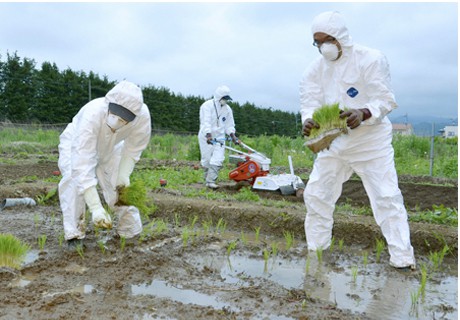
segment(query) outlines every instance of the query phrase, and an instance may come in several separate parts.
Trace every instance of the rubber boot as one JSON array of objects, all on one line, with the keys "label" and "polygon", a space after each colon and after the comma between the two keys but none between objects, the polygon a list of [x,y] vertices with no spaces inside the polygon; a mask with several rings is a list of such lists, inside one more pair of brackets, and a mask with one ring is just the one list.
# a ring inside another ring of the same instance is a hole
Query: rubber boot
[{"label": "rubber boot", "polygon": [[212,189],[216,189],[219,187],[216,183],[217,177],[218,179],[218,174],[221,168],[221,166],[211,165],[210,166],[207,173],[206,180],[206,186]]}]

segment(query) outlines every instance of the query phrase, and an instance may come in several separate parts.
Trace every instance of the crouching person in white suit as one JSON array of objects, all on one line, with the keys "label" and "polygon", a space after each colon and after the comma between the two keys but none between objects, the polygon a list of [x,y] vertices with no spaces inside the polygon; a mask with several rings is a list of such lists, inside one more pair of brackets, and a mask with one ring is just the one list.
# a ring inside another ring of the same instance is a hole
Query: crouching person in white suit
[{"label": "crouching person in white suit", "polygon": [[141,89],[136,85],[127,81],[122,81],[109,91],[105,97],[94,99],[82,107],[60,136],[58,165],[62,175],[59,185],[59,199],[62,212],[65,237],[69,245],[73,246],[80,243],[85,236],[85,212],[87,206],[91,214],[94,226],[100,228],[112,228],[112,221],[111,217],[102,205],[96,186],[100,186],[106,203],[119,216],[119,223],[117,227],[118,235],[130,238],[142,232],[142,225],[138,209],[132,206],[120,207],[115,207],[118,197],[117,188],[130,185],[130,176],[143,151],[149,143],[151,132],[151,121],[149,109],[143,102],[143,95]]}]

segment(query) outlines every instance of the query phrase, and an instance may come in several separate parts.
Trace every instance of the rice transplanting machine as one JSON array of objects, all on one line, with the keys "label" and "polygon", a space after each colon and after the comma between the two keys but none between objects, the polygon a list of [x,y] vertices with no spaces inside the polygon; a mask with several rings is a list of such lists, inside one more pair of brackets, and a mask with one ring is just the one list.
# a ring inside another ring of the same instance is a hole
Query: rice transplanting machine
[{"label": "rice transplanting machine", "polygon": [[253,189],[262,190],[275,191],[280,190],[282,195],[289,195],[296,194],[297,190],[304,189],[305,185],[301,179],[294,174],[292,160],[291,156],[288,156],[290,171],[290,173],[275,174],[270,174],[270,169],[271,159],[265,155],[253,149],[240,141],[239,145],[243,148],[247,150],[247,153],[225,145],[224,147],[234,153],[229,155],[229,162],[236,164],[237,167],[229,173],[229,179],[233,180],[237,182],[246,181],[250,183]]}]

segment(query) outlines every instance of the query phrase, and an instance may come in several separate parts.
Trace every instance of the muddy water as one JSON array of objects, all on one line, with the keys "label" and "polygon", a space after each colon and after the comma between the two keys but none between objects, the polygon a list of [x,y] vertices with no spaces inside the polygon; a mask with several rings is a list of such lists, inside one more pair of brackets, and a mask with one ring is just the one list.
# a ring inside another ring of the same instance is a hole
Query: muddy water
[{"label": "muddy water", "polygon": [[[200,254],[189,257],[189,262],[199,268],[218,270],[224,284],[248,288],[260,282],[272,282],[288,290],[302,290],[310,297],[328,301],[339,308],[368,316],[373,319],[458,319],[457,303],[458,299],[458,282],[457,267],[454,261],[444,263],[441,271],[428,271],[428,279],[423,291],[420,272],[399,272],[388,266],[387,261],[364,263],[361,248],[355,246],[336,253],[324,252],[322,258],[315,252],[306,253],[306,248],[301,245],[288,249],[295,254],[283,254],[283,239],[269,239],[270,243],[280,243],[280,254],[265,259],[261,253],[239,250],[224,256],[221,249],[216,251],[218,244],[211,244],[206,254]],[[174,283],[152,279],[144,283],[131,286],[132,295],[147,295],[171,299],[183,303],[189,303],[234,311],[238,311],[238,306],[221,300],[218,295],[208,295],[186,288]],[[270,315],[261,311],[256,319],[294,319],[287,317]],[[228,232],[221,237],[229,239],[239,236]],[[308,310],[308,302],[302,301],[299,306]],[[216,283],[208,282],[208,287],[215,287]],[[429,264],[429,260],[421,263]],[[253,238],[248,242],[254,242]]]}]

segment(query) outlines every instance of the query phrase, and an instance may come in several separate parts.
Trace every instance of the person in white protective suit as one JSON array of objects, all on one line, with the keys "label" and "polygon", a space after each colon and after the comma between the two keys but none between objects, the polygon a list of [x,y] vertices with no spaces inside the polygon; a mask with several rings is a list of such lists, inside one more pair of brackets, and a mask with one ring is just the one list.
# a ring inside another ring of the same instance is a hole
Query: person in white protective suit
[{"label": "person in white protective suit", "polygon": [[212,99],[205,101],[200,108],[200,127],[198,135],[201,157],[201,165],[204,170],[205,183],[207,187],[214,189],[218,188],[216,181],[225,157],[225,146],[226,135],[229,135],[235,144],[239,144],[239,141],[235,134],[235,126],[232,109],[227,102],[232,100],[230,96],[230,90],[227,86],[223,85],[217,88]]},{"label": "person in white protective suit", "polygon": [[132,206],[115,207],[118,200],[118,188],[130,186],[130,176],[143,151],[148,145],[151,134],[151,121],[149,109],[143,102],[143,95],[141,89],[136,85],[127,81],[121,81],[108,92],[105,97],[94,99],[81,108],[60,136],[58,165],[62,175],[58,190],[63,219],[65,238],[70,245],[81,242],[85,235],[85,217],[86,205],[91,213],[94,226],[101,228],[112,228],[112,218],[102,205],[96,186],[100,186],[106,203],[120,217],[117,229],[118,234],[127,238],[135,236],[143,230],[138,209]]},{"label": "person in white protective suit", "polygon": [[342,191],[342,184],[349,179],[354,171],[360,177],[369,198],[374,217],[386,240],[390,256],[390,265],[407,270],[415,269],[415,258],[410,239],[410,233],[407,214],[399,187],[394,161],[394,151],[392,145],[392,126],[386,115],[397,107],[390,83],[389,66],[385,56],[379,51],[353,43],[343,18],[338,12],[326,12],[314,17],[311,29],[315,46],[321,55],[305,70],[300,83],[300,97],[303,134],[309,137],[312,127],[320,127],[312,118],[313,112],[322,105],[339,103],[342,110],[340,117],[347,118],[348,134],[340,136],[333,141],[329,148],[318,153],[304,193],[304,199],[307,211],[305,222],[305,232],[309,250],[325,249],[330,246],[333,226],[333,214],[336,202]]}]

